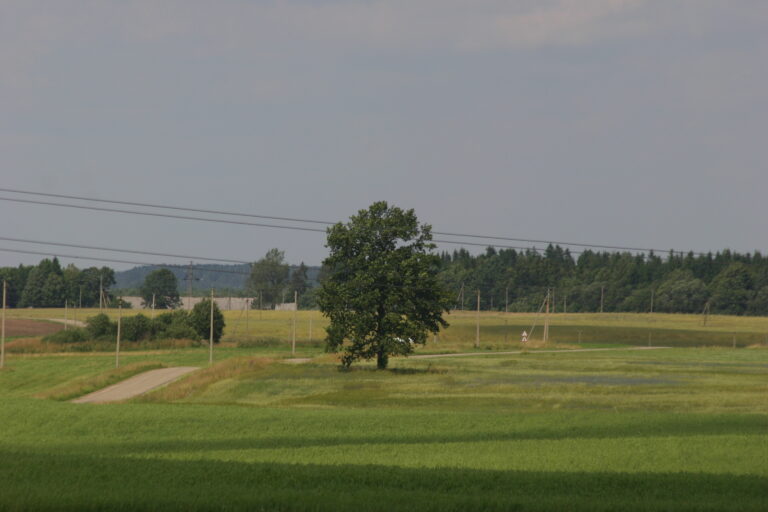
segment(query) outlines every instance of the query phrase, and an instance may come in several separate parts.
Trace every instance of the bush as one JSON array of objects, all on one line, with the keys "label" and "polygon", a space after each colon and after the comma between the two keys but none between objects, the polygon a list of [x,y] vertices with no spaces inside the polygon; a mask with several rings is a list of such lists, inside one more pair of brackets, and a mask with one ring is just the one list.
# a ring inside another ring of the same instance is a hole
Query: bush
[{"label": "bush", "polygon": [[100,313],[86,320],[87,327],[86,328],[90,339],[97,339],[101,337],[116,335],[116,323],[111,322],[109,318],[106,314]]},{"label": "bush", "polygon": [[[191,326],[195,331],[200,339],[209,339],[210,335],[211,309],[211,299],[206,299],[195,305],[189,316]],[[213,333],[213,339],[214,343],[218,343],[222,335],[225,323],[223,315],[214,301],[213,308],[213,316],[214,320]]]},{"label": "bush", "polygon": [[86,341],[89,337],[89,334],[87,330],[82,328],[70,328],[72,329],[63,330],[53,334],[44,337],[43,341],[58,343],[77,343]]},{"label": "bush", "polygon": [[192,327],[190,323],[190,316],[185,310],[178,310],[176,311],[164,313],[158,316],[152,321],[151,330],[153,339],[186,339],[199,340],[200,336]]},{"label": "bush", "polygon": [[121,323],[121,338],[127,341],[138,341],[150,338],[152,335],[152,323],[149,318],[141,314],[124,318]]}]

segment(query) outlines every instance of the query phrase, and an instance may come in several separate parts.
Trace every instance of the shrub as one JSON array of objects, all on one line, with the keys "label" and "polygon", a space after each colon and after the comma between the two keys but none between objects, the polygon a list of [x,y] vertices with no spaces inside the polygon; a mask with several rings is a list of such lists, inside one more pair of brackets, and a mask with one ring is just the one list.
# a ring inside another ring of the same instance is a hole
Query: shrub
[{"label": "shrub", "polygon": [[90,339],[96,339],[101,337],[114,335],[116,332],[116,323],[111,322],[109,318],[106,314],[101,313],[89,318],[86,321],[87,326],[86,328]]},{"label": "shrub", "polygon": [[121,323],[121,338],[128,341],[137,341],[150,338],[152,334],[152,323],[149,318],[141,314],[124,318]]},{"label": "shrub", "polygon": [[285,342],[276,337],[265,336],[247,340],[240,340],[236,343],[238,348],[246,348],[269,347],[277,347],[285,344]]},{"label": "shrub", "polygon": [[[211,309],[211,299],[206,299],[195,305],[189,316],[190,320],[190,324],[197,334],[200,339],[209,339],[210,333]],[[213,333],[213,340],[216,344],[220,341],[225,323],[223,315],[214,301],[213,308],[213,316],[214,320]]]},{"label": "shrub", "polygon": [[89,338],[89,334],[87,330],[82,328],[70,328],[72,329],[63,330],[53,334],[44,337],[43,340],[48,342],[61,343],[76,343],[85,341]]}]

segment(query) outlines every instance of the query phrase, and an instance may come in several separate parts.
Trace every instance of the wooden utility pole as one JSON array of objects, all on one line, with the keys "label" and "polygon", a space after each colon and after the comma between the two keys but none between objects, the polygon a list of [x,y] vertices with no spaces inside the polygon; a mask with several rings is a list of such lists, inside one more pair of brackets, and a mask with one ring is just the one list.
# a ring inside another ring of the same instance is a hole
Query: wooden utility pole
[{"label": "wooden utility pole", "polygon": [[567,295],[564,295],[563,300],[564,304],[563,305],[563,313],[566,314],[567,314]]},{"label": "wooden utility pole", "polygon": [[152,317],[154,320],[155,316],[155,310],[156,304],[155,297],[156,299],[154,292],[152,295],[152,302],[151,306],[152,312]]},{"label": "wooden utility pole", "polygon": [[604,311],[604,286],[601,286],[601,290],[600,309],[600,313],[603,313]]},{"label": "wooden utility pole", "polygon": [[115,367],[119,369],[120,340],[121,342],[121,329],[122,307],[122,296],[118,304],[118,320],[117,324],[116,347],[116,354]]},{"label": "wooden utility pole", "polygon": [[191,311],[192,303],[192,278],[193,280],[192,267],[193,263],[191,260],[186,274],[187,285],[188,297],[187,309]]},{"label": "wooden utility pole", "polygon": [[210,319],[209,342],[209,365],[211,365],[213,361],[213,352],[214,330],[214,291],[215,290],[211,289],[211,294],[210,298],[211,302],[210,309]]},{"label": "wooden utility pole", "polygon": [[103,276],[100,275],[99,297],[99,307],[100,313],[102,312],[103,304]]},{"label": "wooden utility pole", "polygon": [[4,368],[5,350],[5,319],[6,307],[7,287],[7,283],[4,279],[3,283],[2,302],[2,317],[0,331],[0,368]]},{"label": "wooden utility pole", "polygon": [[66,331],[68,328],[68,300],[65,299],[65,303],[64,322],[64,330]]},{"label": "wooden utility pole", "polygon": [[475,348],[479,348],[480,344],[480,290],[477,290],[477,301],[476,324],[476,329]]},{"label": "wooden utility pole", "polygon": [[259,294],[259,320],[263,319],[262,318],[262,311],[263,307],[262,300],[262,292],[260,289]]},{"label": "wooden utility pole", "polygon": [[545,312],[543,332],[543,342],[546,343],[549,337],[549,324],[550,302],[550,292],[548,289],[547,295],[545,301]]},{"label": "wooden utility pole", "polygon": [[650,312],[652,314],[654,310],[655,288],[654,290],[652,287],[651,293]]},{"label": "wooden utility pole", "polygon": [[507,286],[505,289],[505,343],[509,342],[508,341],[509,330],[508,321],[508,291],[509,287]]},{"label": "wooden utility pole", "polygon": [[298,293],[296,290],[294,293],[294,308],[292,320],[292,340],[291,353],[293,357],[295,355],[296,335],[296,319],[298,307]]},{"label": "wooden utility pole", "polygon": [[250,310],[252,304],[252,300],[251,298],[247,298],[245,306],[245,314],[246,332],[246,336],[248,336],[249,332],[249,308]]}]

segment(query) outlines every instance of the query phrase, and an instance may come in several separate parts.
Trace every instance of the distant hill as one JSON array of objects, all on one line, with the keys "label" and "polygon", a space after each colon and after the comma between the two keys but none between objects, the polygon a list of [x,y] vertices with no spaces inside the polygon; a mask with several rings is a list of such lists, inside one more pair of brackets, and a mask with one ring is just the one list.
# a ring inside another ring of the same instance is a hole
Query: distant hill
[{"label": "distant hill", "polygon": [[[192,270],[192,284],[193,292],[206,292],[211,289],[239,291],[244,289],[246,280],[250,270],[250,266],[245,264],[236,265],[206,264],[202,265],[195,265]],[[179,292],[184,295],[187,290],[187,267],[179,266],[140,266],[124,271],[115,272],[116,283],[114,288],[118,290],[130,290],[137,289],[143,284],[144,280],[149,273],[159,268],[166,268],[173,272],[179,282]],[[309,266],[307,270],[308,279],[311,287],[316,284],[320,268]],[[291,273],[299,266],[290,265]]]}]

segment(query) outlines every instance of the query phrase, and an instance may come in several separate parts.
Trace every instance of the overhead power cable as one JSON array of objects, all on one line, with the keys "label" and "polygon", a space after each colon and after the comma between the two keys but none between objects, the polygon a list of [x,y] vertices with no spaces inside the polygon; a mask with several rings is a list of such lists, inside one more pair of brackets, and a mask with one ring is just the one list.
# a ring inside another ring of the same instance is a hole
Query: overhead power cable
[{"label": "overhead power cable", "polygon": [[6,237],[0,236],[0,240],[23,243],[84,249],[124,253],[180,258],[188,260],[207,261],[235,264],[242,264],[251,265],[252,262],[240,260],[195,256],[166,253],[113,248],[85,245],[68,243],[54,242],[48,242],[36,240],[25,239]]},{"label": "overhead power cable", "polygon": [[[198,265],[168,264],[163,264],[144,262],[111,258],[97,257],[46,252],[6,248],[0,248],[0,251],[5,252],[56,257],[81,260],[127,264],[163,268],[163,267],[194,268],[202,268]],[[204,271],[242,275],[247,276],[251,273],[204,267]]]},{"label": "overhead power cable", "polygon": [[[114,204],[155,208],[160,209],[242,217],[257,218],[333,226],[334,222],[313,219],[273,216],[218,210],[203,209],[138,202],[105,199],[81,196],[39,192],[7,188],[0,188],[0,192],[7,192],[20,194]],[[665,253],[670,249],[661,249],[600,244],[514,237],[440,231],[433,231],[434,235],[489,240],[496,240],[537,244],[551,244],[556,245],[627,251]],[[326,230],[305,228],[294,226],[283,226],[220,220],[214,219],[156,214],[144,212],[104,209],[100,211],[109,211],[119,213],[131,213],[139,215],[151,215],[201,221],[251,225],[261,227],[266,227],[324,232]],[[57,206],[90,209],[87,207],[67,204],[26,201],[35,204],[47,204],[53,206]],[[2,200],[24,202],[23,200],[7,198],[0,198]],[[464,244],[486,246],[494,244],[471,244],[465,241]],[[706,254],[701,252],[692,252],[698,256]],[[450,241],[443,241],[443,243],[461,243]]]},{"label": "overhead power cable", "polygon": [[63,207],[79,209],[117,213],[140,215],[144,216],[159,217],[227,224],[247,225],[250,226],[297,230],[304,231],[326,233],[326,229],[310,228],[295,226],[278,225],[221,219],[216,219],[200,217],[186,216],[153,212],[147,212],[109,208],[59,203],[12,198],[0,197],[0,201],[8,201],[24,203]]},{"label": "overhead power cable", "polygon": [[126,205],[127,206],[138,206],[180,211],[215,214],[220,215],[235,216],[297,222],[331,225],[336,223],[326,221],[286,217],[261,215],[247,213],[205,209],[173,206],[148,203],[103,199],[61,194],[37,192],[23,190],[4,188],[0,188],[0,192],[7,192],[30,195],[95,202]]}]

